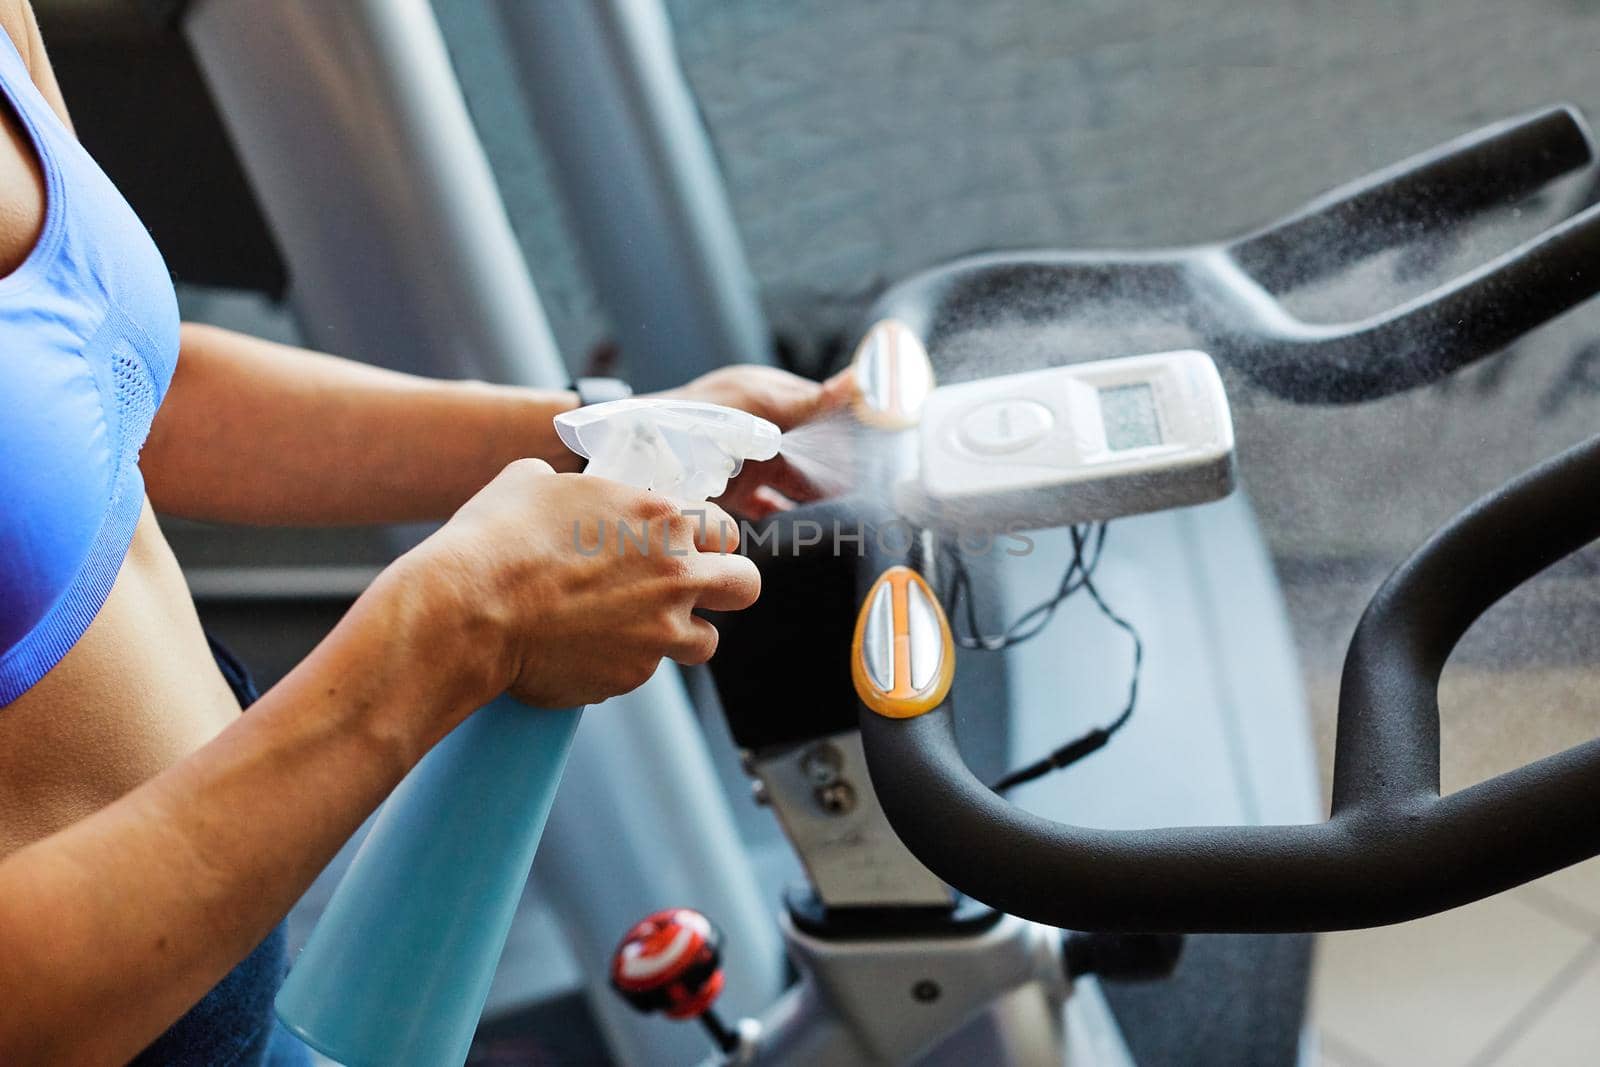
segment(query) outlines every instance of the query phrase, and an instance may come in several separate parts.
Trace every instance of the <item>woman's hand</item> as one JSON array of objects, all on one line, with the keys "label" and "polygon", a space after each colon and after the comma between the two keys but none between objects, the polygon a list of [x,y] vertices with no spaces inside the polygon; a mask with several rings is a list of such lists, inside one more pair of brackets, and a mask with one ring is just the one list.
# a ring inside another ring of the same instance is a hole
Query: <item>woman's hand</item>
[{"label": "woman's hand", "polygon": [[[771,421],[784,433],[799,425],[843,409],[854,398],[855,381],[848,367],[821,384],[771,366],[737,365],[717,369],[681,387],[664,392],[660,396],[713,403],[746,411]],[[824,494],[782,455],[769,461],[748,462],[718,501],[735,514],[750,518],[762,518]]]},{"label": "woman's hand", "polygon": [[681,507],[667,498],[602,479],[554,472],[540,460],[513,462],[445,525],[394,566],[409,596],[421,596],[424,633],[416,647],[462,675],[479,704],[506,690],[523,702],[542,707],[563,707],[597,702],[642,686],[665,656],[687,665],[707,661],[717,646],[715,626],[692,613],[697,608],[725,611],[747,608],[759,595],[759,575],[752,561],[732,553],[738,542],[737,524],[715,504]]}]

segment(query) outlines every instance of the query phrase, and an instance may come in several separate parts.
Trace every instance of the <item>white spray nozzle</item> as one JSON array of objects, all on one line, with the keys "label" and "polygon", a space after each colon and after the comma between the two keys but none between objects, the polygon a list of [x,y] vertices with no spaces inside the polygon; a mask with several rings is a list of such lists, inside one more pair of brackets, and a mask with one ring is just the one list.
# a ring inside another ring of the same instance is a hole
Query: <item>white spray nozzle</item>
[{"label": "white spray nozzle", "polygon": [[767,460],[777,455],[782,434],[774,423],[739,410],[708,403],[665,399],[633,398],[588,406],[558,415],[554,423],[565,446],[590,461],[585,472],[661,493],[681,502],[694,503],[723,494],[729,479],[738,474],[745,460]]}]

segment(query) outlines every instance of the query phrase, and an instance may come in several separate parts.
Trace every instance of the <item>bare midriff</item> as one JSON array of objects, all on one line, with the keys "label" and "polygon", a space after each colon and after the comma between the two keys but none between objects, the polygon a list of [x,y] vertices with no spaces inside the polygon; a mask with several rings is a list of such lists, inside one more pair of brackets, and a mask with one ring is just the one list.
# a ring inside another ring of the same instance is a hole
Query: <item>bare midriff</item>
[{"label": "bare midriff", "polygon": [[109,596],[91,625],[65,657],[26,693],[0,711],[0,856],[91,814],[205,744],[239,715],[239,705],[212,657],[181,571],[147,501],[128,553]]}]

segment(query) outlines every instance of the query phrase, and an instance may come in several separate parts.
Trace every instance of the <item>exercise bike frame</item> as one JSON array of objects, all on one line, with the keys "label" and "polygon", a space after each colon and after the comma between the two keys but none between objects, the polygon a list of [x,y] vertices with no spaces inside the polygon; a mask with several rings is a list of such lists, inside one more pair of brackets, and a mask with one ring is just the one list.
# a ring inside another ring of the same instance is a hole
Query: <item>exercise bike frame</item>
[{"label": "exercise bike frame", "polygon": [[[802,981],[757,1022],[746,1021],[729,1063],[892,1062],[909,1059],[969,1024],[982,1006],[1041,994],[1057,1014],[1073,986],[1061,964],[1059,928],[1086,931],[1315,931],[1385,924],[1460,905],[1600,853],[1600,741],[1591,742],[1449,796],[1439,796],[1438,677],[1456,641],[1491,604],[1550,564],[1600,536],[1600,438],[1571,450],[1480,500],[1425,543],[1375,594],[1351,643],[1341,691],[1332,817],[1322,824],[1107,831],[1064,825],[1011,806],[970,772],[956,744],[954,712],[949,702],[914,719],[889,719],[859,706],[859,734],[835,733],[828,742],[861,752],[870,780],[851,780],[869,817],[885,817],[895,833],[872,845],[891,871],[917,861],[952,887],[996,910],[996,925],[963,933],[849,935],[851,908],[820,908],[837,929],[802,929],[793,901],[783,929]],[[1285,309],[1275,293],[1496,209],[1594,160],[1589,134],[1575,110],[1558,107],[1480,131],[1328,195],[1295,215],[1237,241],[1167,252],[1018,254],[976,257],[915,277],[883,296],[871,318],[904,321],[924,342],[942,372],[976,354],[1034,368],[1076,357],[1060,326],[1065,310],[1112,309],[1132,290],[1145,298],[1130,330],[1178,328],[1261,388],[1300,403],[1347,403],[1412,388],[1466,366],[1600,290],[1600,272],[1584,268],[1600,251],[1600,208],[1590,208],[1485,265],[1375,318],[1339,325],[1308,325]],[[982,951],[987,943],[994,959],[1032,960],[1003,974],[979,970],[988,997],[961,1001],[936,1025],[910,1025],[898,997],[920,968]],[[1063,1043],[1086,1062],[1119,1062],[1128,1052],[1075,1045],[1057,1026],[1046,1048],[1021,1053],[1017,1062],[1061,1063]],[[780,753],[750,754],[748,766],[769,785],[774,763],[796,755],[793,746]],[[905,559],[926,572],[939,557],[930,535]],[[820,851],[786,825],[792,843],[810,867]]]}]

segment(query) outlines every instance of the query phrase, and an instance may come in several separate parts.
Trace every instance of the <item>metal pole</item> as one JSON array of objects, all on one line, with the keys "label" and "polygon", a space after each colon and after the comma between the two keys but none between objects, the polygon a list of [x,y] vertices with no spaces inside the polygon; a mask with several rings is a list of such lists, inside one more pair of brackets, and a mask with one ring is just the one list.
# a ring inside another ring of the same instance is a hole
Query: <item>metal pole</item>
[{"label": "metal pole", "polygon": [[621,348],[628,375],[637,389],[664,389],[726,363],[772,361],[770,336],[707,134],[677,59],[667,18],[659,0],[587,0],[575,3],[530,3],[525,0],[502,0],[497,7],[511,59],[552,173],[571,214],[581,251]]},{"label": "metal pole", "polygon": [[[184,27],[290,270],[292,298],[308,342],[331,351],[407,370],[549,386],[567,379],[427,0],[274,0],[199,0]],[[604,960],[625,927],[657,905],[657,887],[669,886],[675,899],[713,914],[725,931],[731,1007],[752,1012],[778,994],[782,980],[781,948],[757,886],[680,679],[666,668],[644,689],[587,715],[568,768],[568,784],[599,791],[590,806],[559,802],[551,820],[539,868],[573,891],[553,893],[564,934],[585,966]],[[662,1030],[603,994],[593,1004],[620,1061],[690,1060],[703,1052],[703,1037],[685,1028]],[[585,884],[604,888],[605,908],[584,902]],[[638,761],[655,762],[642,778]]]},{"label": "metal pole", "polygon": [[567,376],[464,103],[431,10],[423,0],[343,0],[336,4],[289,0],[260,5],[234,0],[201,0],[185,20],[186,33],[290,269],[292,299],[308,341],[340,354],[419,372],[479,375],[493,380],[546,385],[564,383]]}]

